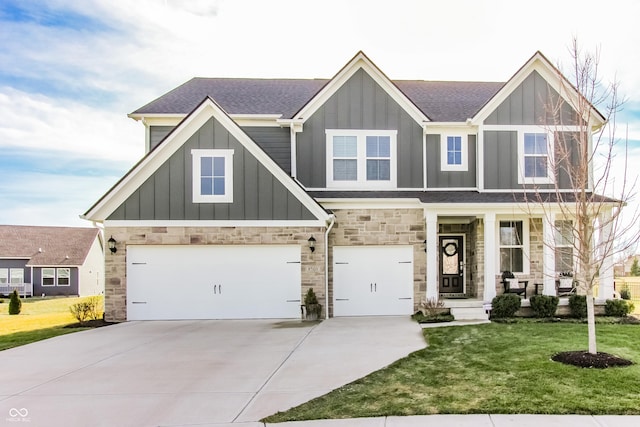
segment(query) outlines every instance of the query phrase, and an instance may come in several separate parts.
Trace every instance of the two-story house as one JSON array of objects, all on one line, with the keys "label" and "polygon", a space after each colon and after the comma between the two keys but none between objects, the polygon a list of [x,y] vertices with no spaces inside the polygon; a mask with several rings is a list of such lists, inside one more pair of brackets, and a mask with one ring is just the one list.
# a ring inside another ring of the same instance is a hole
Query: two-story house
[{"label": "two-story house", "polygon": [[[465,298],[480,307],[503,290],[498,281],[503,270],[539,284],[535,291],[554,295],[556,273],[573,264],[569,237],[557,232],[565,219],[554,206],[555,188],[571,190],[565,175],[552,168],[554,134],[578,131],[570,119],[559,128],[548,112],[547,99],[580,97],[541,53],[536,53],[506,82],[392,81],[366,56],[360,51],[331,80],[194,78],[128,115],[146,128],[146,155],[83,216],[105,226],[105,238],[111,237],[114,251],[106,255],[106,314],[108,320],[163,319],[299,318],[301,301],[308,288],[314,288],[328,316],[411,315],[425,298]],[[613,277],[605,268],[601,273],[600,295],[613,294]],[[546,193],[547,204],[535,206],[526,195]],[[600,129],[604,120],[596,111],[588,131]],[[576,114],[566,102],[562,115]],[[525,298],[535,292],[531,285]]]}]

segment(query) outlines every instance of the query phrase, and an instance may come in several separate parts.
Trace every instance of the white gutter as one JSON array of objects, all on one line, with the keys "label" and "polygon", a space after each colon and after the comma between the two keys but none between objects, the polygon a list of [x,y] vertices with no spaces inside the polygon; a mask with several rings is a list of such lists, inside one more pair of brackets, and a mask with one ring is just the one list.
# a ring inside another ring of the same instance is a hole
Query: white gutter
[{"label": "white gutter", "polygon": [[332,213],[329,218],[330,222],[325,233],[325,242],[324,240],[325,248],[325,308],[326,306],[325,313],[325,319],[329,318],[328,310],[329,306],[329,298],[328,289],[329,285],[328,266],[328,258],[329,250],[328,237],[331,230],[335,223],[335,217]]}]

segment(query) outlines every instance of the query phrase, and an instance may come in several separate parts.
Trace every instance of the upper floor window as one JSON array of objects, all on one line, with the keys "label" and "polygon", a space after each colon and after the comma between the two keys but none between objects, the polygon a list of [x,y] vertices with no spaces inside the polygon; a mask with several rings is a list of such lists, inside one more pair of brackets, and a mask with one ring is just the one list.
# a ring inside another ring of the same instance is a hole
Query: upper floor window
[{"label": "upper floor window", "polygon": [[388,188],[396,186],[396,143],[397,131],[381,130],[327,130],[327,187],[356,188]]},{"label": "upper floor window", "polygon": [[519,133],[518,137],[519,141],[519,183],[524,184],[539,184],[552,183],[553,179],[550,166],[551,164],[549,149],[552,145],[552,136],[545,132],[530,132],[524,131]]},{"label": "upper floor window", "polygon": [[441,139],[441,171],[468,171],[468,150],[466,136],[456,135],[444,135]]},{"label": "upper floor window", "polygon": [[229,203],[233,201],[233,150],[225,149],[195,149],[191,151],[193,162],[193,203]]},{"label": "upper floor window", "polygon": [[573,224],[572,220],[555,220],[555,272],[566,272],[574,270],[573,265],[573,247],[574,243]]}]

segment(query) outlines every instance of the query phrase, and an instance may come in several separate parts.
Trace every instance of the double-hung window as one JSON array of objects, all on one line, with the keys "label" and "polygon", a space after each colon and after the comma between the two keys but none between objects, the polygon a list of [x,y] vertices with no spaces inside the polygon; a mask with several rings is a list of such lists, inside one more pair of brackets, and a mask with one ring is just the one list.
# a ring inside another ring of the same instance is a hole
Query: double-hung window
[{"label": "double-hung window", "polygon": [[573,224],[572,220],[555,220],[555,271],[559,273],[563,272],[574,271],[573,264],[573,247],[574,243]]},{"label": "double-hung window", "polygon": [[523,221],[499,221],[499,242],[500,264],[500,271],[509,271],[517,273],[521,273],[525,272],[525,265]]},{"label": "double-hung window", "polygon": [[17,269],[10,269],[10,276],[11,284],[23,284],[24,282],[24,269],[20,268],[15,268]]},{"label": "double-hung window", "polygon": [[55,268],[44,268],[40,271],[42,271],[42,286],[55,286]]},{"label": "double-hung window", "polygon": [[70,268],[58,268],[56,269],[57,281],[57,286],[70,286]]},{"label": "double-hung window", "polygon": [[9,280],[9,270],[5,268],[1,268],[3,269],[0,269],[0,285],[4,285],[8,284]]},{"label": "double-hung window", "polygon": [[192,155],[193,185],[193,203],[229,203],[233,202],[233,150],[225,149],[195,149],[191,151]]},{"label": "double-hung window", "polygon": [[538,184],[553,183],[553,178],[551,168],[550,150],[552,146],[552,135],[546,132],[535,131],[537,132],[524,130],[518,133],[519,143],[519,183],[524,184]]},{"label": "double-hung window", "polygon": [[327,187],[335,187],[356,189],[361,188],[391,188],[396,186],[396,141],[397,131],[381,130],[326,130],[327,140]]},{"label": "double-hung window", "polygon": [[467,137],[463,135],[443,135],[441,139],[441,171],[467,171],[468,169]]}]

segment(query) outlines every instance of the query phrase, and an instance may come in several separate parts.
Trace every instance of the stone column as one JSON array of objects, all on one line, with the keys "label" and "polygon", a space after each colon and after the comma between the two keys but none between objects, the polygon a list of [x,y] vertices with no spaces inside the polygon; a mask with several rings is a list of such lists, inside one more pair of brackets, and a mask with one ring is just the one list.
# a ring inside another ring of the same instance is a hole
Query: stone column
[{"label": "stone column", "polygon": [[484,292],[483,299],[486,303],[491,302],[496,295],[496,256],[497,252],[496,241],[496,217],[495,213],[484,213],[484,268],[485,272],[484,281]]},{"label": "stone column", "polygon": [[555,226],[555,214],[549,213],[543,217],[543,293],[545,295],[556,296],[555,277]]},{"label": "stone column", "polygon": [[438,299],[439,295],[438,272],[438,265],[437,258],[439,247],[438,249],[437,226],[437,212],[425,211],[426,221],[426,262],[427,266],[426,273],[426,296],[427,300],[434,299]]}]

